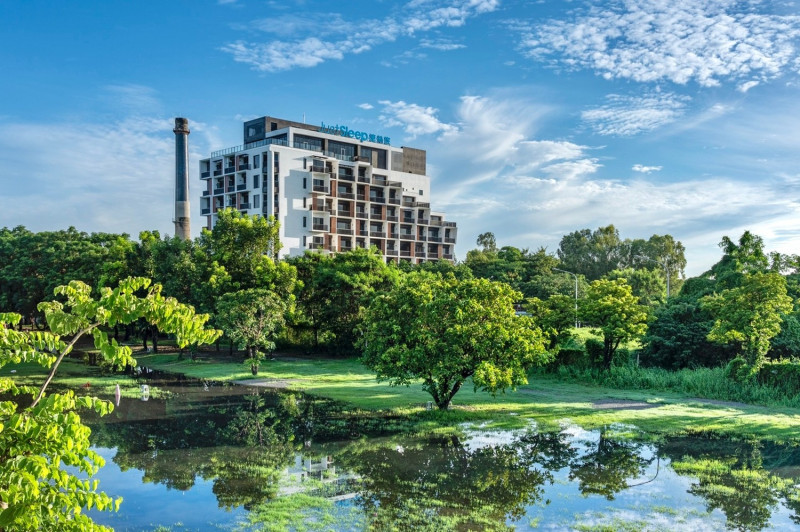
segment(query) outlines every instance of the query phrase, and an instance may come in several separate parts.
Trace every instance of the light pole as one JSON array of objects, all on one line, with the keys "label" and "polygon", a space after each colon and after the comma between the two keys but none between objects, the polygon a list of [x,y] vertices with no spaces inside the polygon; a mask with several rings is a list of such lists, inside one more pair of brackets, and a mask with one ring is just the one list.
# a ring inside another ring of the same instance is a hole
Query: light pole
[{"label": "light pole", "polygon": [[669,263],[667,258],[665,258],[663,263],[649,257],[641,255],[635,255],[635,257],[641,259],[645,260],[661,265],[664,269],[666,278],[667,290],[667,300],[670,296],[670,280]]},{"label": "light pole", "polygon": [[569,274],[574,276],[575,280],[575,328],[578,329],[578,278],[577,274],[562,269],[556,268],[551,268],[554,270]]}]

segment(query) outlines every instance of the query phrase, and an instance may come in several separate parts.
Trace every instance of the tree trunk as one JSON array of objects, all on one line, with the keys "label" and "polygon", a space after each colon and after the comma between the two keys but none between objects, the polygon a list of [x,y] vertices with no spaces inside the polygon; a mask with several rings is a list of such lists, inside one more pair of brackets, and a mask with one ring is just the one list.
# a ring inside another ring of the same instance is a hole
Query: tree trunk
[{"label": "tree trunk", "polygon": [[151,339],[153,347],[153,353],[157,353],[158,351],[158,330],[155,326],[151,326],[152,339]]}]

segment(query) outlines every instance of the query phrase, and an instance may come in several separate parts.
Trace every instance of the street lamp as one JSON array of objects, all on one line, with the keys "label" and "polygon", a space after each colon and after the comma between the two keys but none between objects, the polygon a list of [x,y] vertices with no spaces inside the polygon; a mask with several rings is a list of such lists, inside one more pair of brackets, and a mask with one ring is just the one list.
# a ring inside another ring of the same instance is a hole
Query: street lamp
[{"label": "street lamp", "polygon": [[641,255],[635,255],[634,257],[652,262],[661,265],[664,269],[666,278],[667,288],[667,300],[670,296],[670,274],[668,266],[669,266],[668,258],[665,258],[663,263],[649,257]]},{"label": "street lamp", "polygon": [[554,270],[569,274],[574,276],[575,280],[575,328],[578,329],[578,278],[577,274],[562,269],[556,268],[551,268]]}]

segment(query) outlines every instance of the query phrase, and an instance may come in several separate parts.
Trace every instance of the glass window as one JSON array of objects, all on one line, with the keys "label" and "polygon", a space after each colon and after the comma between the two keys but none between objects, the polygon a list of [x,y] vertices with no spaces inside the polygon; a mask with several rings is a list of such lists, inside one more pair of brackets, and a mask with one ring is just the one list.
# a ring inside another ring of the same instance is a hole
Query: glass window
[{"label": "glass window", "polygon": [[[259,179],[260,179],[259,175],[254,175],[253,178],[253,187],[257,189],[260,185],[259,184]],[[257,155],[256,157],[258,157]]]},{"label": "glass window", "polygon": [[303,216],[303,220],[302,225],[304,228],[307,226],[307,217],[305,216]]},{"label": "glass window", "polygon": [[253,195],[253,208],[260,208],[260,195]]},{"label": "glass window", "polygon": [[253,168],[255,169],[259,168],[260,160],[260,155],[257,154],[253,156]]}]

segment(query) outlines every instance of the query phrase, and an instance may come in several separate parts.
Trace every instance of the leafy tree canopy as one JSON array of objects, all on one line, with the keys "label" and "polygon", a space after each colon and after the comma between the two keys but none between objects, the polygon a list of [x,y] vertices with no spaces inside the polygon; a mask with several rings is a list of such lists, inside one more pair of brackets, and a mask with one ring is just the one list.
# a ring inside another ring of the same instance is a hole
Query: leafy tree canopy
[{"label": "leafy tree canopy", "polygon": [[526,371],[531,365],[545,363],[549,357],[545,350],[543,332],[527,317],[516,316],[513,305],[522,296],[504,284],[481,279],[459,280],[452,276],[443,277],[422,273],[407,274],[391,291],[374,299],[368,309],[363,328],[363,362],[376,372],[378,380],[387,380],[394,385],[407,385],[419,378],[440,409],[446,409],[454,396],[469,377],[476,388],[494,393],[527,382]]}]

